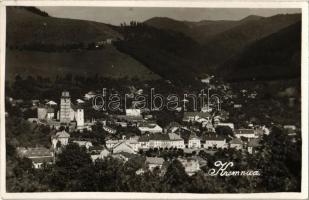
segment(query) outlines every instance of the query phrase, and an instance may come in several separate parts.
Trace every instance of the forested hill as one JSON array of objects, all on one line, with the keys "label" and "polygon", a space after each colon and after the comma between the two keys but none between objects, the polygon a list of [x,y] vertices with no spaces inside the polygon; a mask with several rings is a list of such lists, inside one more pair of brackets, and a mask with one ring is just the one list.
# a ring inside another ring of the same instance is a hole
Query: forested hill
[{"label": "forested hill", "polygon": [[[85,76],[95,75],[113,78],[137,78],[143,80],[151,80],[161,78],[168,80],[176,84],[189,84],[199,81],[201,74],[216,74],[228,80],[240,78],[250,80],[261,77],[270,77],[282,78],[298,76],[299,71],[293,71],[287,66],[299,66],[300,60],[300,29],[288,27],[298,22],[300,27],[300,14],[277,15],[270,17],[250,16],[238,21],[223,20],[219,21],[204,20],[197,22],[179,21],[167,18],[153,18],[143,23],[131,21],[131,23],[118,26],[83,20],[66,19],[51,17],[46,13],[35,8],[13,7],[7,7],[7,42],[6,77],[9,81],[17,74],[25,76],[29,75],[54,78],[58,75],[64,75],[68,73]],[[110,44],[97,47],[97,43],[112,40]],[[241,72],[241,75],[236,75],[237,71]],[[295,38],[289,41],[289,37]],[[272,44],[273,48],[267,45]]]},{"label": "forested hill", "polygon": [[225,62],[217,71],[226,78],[225,79],[234,81],[246,79],[247,80],[254,80],[252,79],[261,80],[286,79],[300,77],[301,67],[301,22],[296,23],[254,43],[243,50],[243,51],[233,58]]}]

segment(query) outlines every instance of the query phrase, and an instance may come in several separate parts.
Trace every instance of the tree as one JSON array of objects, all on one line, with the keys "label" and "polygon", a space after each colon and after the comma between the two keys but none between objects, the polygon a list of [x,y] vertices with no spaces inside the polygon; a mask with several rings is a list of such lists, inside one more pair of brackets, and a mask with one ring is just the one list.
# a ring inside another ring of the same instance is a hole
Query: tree
[{"label": "tree", "polygon": [[225,137],[230,137],[228,136],[233,137],[234,135],[233,130],[228,126],[217,126],[215,130],[217,134]]},{"label": "tree", "polygon": [[166,192],[186,192],[187,190],[190,178],[189,177],[185,171],[185,169],[179,160],[176,159],[172,161],[172,162],[168,167],[166,172],[163,178],[162,190]]},{"label": "tree", "polygon": [[[296,176],[292,171],[298,171],[299,174],[301,170],[301,162],[300,158],[293,158],[301,153],[300,149],[295,147],[295,144],[292,143],[288,135],[284,133],[281,129],[277,127],[273,127],[270,134],[268,136],[264,136],[264,138],[261,142],[261,147],[259,148],[259,152],[256,157],[252,159],[252,164],[256,166],[256,168],[261,169],[261,182],[259,183],[259,187],[264,188],[265,191],[270,192],[277,192],[300,191],[300,177]],[[291,161],[294,164],[290,165]]]},{"label": "tree", "polygon": [[50,180],[50,185],[53,191],[96,191],[95,175],[90,155],[86,153],[85,149],[80,148],[77,144],[73,143],[68,145],[67,145],[63,152],[59,154],[55,164],[54,170],[52,172]]}]

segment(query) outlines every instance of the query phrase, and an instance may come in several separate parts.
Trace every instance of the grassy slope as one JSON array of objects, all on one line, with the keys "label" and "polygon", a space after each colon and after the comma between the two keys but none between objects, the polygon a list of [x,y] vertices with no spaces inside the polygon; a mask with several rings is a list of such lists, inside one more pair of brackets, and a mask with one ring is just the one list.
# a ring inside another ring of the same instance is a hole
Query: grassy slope
[{"label": "grassy slope", "polygon": [[110,46],[100,50],[90,51],[80,51],[55,53],[49,53],[30,51],[7,51],[6,74],[7,78],[12,79],[16,74],[27,75],[35,75],[54,77],[68,73],[80,75],[92,75],[97,74],[106,77],[120,78],[126,76],[130,78],[135,77],[142,79],[155,79],[160,78],[139,62],[127,55],[120,52],[112,46]]},{"label": "grassy slope", "polygon": [[[120,52],[112,46],[109,46],[104,49],[93,51],[86,51],[86,50],[66,52],[54,52],[50,53],[30,51],[9,50],[7,47],[6,74],[8,80],[12,79],[16,74],[48,76],[53,77],[67,73],[78,74],[97,74],[102,76],[115,78],[126,77],[130,78],[137,77],[141,79],[157,79],[159,76],[153,73],[146,67],[138,61],[126,54]],[[15,45],[22,46],[26,44],[40,43],[47,44],[60,44],[77,43],[81,42],[85,43],[103,40],[109,38],[121,37],[121,34],[114,30],[110,26],[100,23],[78,20],[64,19],[49,17],[43,17],[21,8],[8,8],[7,41],[8,45]]]},{"label": "grassy slope", "polygon": [[9,7],[7,10],[7,42],[11,45],[18,45],[20,46],[26,44],[38,43],[59,45],[66,44],[83,42],[86,43],[99,41],[103,40],[107,38],[113,38],[122,37],[119,33],[115,31],[106,24],[88,21],[80,20],[66,19],[50,17],[43,17],[41,16],[21,8]]}]

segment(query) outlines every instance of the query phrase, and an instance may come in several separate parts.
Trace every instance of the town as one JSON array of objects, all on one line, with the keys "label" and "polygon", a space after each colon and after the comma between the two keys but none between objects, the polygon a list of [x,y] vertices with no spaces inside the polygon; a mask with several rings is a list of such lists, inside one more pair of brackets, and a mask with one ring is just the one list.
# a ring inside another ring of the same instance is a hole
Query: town
[{"label": "town", "polygon": [[[152,171],[156,168],[161,169],[162,173],[173,159],[179,160],[185,169],[186,173],[191,176],[207,168],[208,160],[206,155],[214,155],[217,151],[229,149],[239,151],[244,157],[248,154],[254,155],[261,147],[260,142],[264,135],[270,134],[270,129],[264,124],[247,123],[244,127],[229,121],[227,111],[215,109],[217,105],[211,104],[206,107],[201,107],[199,111],[184,111],[182,107],[178,107],[175,111],[180,117],[178,121],[171,121],[163,127],[158,124],[154,115],[146,108],[136,108],[136,102],[132,101],[130,108],[126,108],[123,114],[110,114],[106,111],[99,118],[87,117],[84,110],[87,106],[95,109],[96,105],[92,105],[93,100],[97,95],[95,91],[90,91],[80,98],[72,99],[69,91],[62,91],[59,95],[59,104],[54,100],[33,100],[31,109],[36,110],[35,116],[27,119],[29,123],[39,126],[47,126],[51,129],[50,146],[45,146],[38,144],[34,147],[17,146],[17,152],[20,157],[30,158],[35,169],[39,169],[47,165],[53,165],[60,153],[70,144],[76,144],[80,147],[85,149],[94,163],[109,157],[121,160],[123,162],[139,157],[143,158],[144,167],[137,170],[135,174],[141,174],[147,170]],[[283,129],[287,130],[292,142],[296,142],[297,129],[295,125],[284,125]],[[249,99],[253,99],[258,95],[255,91],[248,94],[244,89],[239,92]],[[24,101],[7,98],[12,106],[22,105]],[[95,137],[92,133],[94,128],[99,131],[100,139]],[[232,108],[236,110],[241,108],[242,104],[234,103]],[[136,90],[139,96],[144,90]],[[227,89],[222,86],[218,88]],[[229,93],[230,98],[234,96]]]}]

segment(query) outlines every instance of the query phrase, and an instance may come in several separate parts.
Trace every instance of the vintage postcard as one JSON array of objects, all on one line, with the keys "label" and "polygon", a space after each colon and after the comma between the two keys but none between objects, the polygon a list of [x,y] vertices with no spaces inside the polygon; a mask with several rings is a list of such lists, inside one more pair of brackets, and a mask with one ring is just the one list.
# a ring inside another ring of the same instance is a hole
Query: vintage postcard
[{"label": "vintage postcard", "polygon": [[2,199],[214,199],[303,199],[308,198],[308,1],[218,1],[30,1],[5,1],[1,2],[1,194]]}]

